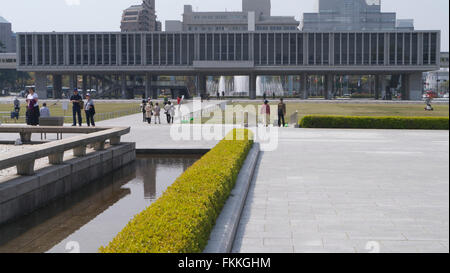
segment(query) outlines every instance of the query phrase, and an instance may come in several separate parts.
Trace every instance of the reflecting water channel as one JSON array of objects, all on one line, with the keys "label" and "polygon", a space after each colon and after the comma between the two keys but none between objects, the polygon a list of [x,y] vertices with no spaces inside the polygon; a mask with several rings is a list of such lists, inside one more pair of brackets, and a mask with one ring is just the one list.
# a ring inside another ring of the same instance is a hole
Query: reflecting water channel
[{"label": "reflecting water channel", "polygon": [[198,156],[154,156],[139,157],[135,162],[112,173],[100,180],[91,183],[87,186],[63,198],[56,200],[47,206],[7,224],[0,226],[0,253],[37,253],[45,252],[54,253],[66,253],[70,252],[93,253],[97,252],[99,247],[108,243],[133,217],[159,198],[162,194],[177,178],[181,174],[199,158]]}]

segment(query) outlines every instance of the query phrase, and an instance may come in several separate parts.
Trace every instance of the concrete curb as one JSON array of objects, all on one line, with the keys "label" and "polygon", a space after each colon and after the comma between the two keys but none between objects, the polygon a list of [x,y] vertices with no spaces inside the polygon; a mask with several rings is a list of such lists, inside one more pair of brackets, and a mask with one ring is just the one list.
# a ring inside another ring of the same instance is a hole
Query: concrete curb
[{"label": "concrete curb", "polygon": [[216,222],[216,224],[210,236],[210,239],[203,253],[231,253],[241,216],[247,197],[258,159],[260,150],[259,143],[254,143],[253,147],[249,153],[242,167],[237,179],[235,187],[232,191],[221,213]]},{"label": "concrete curb", "polygon": [[136,154],[139,155],[190,155],[203,155],[209,152],[211,150],[209,149],[136,149]]}]

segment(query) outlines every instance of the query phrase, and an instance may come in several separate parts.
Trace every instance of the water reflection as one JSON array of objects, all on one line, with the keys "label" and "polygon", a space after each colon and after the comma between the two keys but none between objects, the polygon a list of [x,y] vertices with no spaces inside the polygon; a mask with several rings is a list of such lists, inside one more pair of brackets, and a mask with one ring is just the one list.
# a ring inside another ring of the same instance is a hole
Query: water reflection
[{"label": "water reflection", "polygon": [[80,252],[96,252],[100,246],[108,243],[134,216],[160,197],[167,187],[173,183],[180,174],[196,161],[198,157],[182,156],[154,156],[150,157],[140,157],[133,163],[93,183],[68,196],[53,202],[49,205],[17,220],[9,224],[0,226],[0,253],[22,252],[29,253],[51,252],[64,253],[68,242],[74,241],[80,244]]}]

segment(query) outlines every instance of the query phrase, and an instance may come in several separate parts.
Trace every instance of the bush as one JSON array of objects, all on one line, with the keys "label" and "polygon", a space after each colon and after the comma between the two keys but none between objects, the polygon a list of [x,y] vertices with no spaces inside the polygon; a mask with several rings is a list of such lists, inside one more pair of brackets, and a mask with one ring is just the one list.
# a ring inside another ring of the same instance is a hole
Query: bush
[{"label": "bush", "polygon": [[438,130],[449,130],[449,117],[367,117],[345,116],[305,116],[299,123],[300,127],[305,128],[350,128],[373,129],[415,129]]},{"label": "bush", "polygon": [[[234,130],[230,134],[209,152],[184,172],[167,190],[159,199],[129,222],[127,226],[105,247],[100,248],[100,252],[107,253],[201,253],[206,246],[211,232],[220,213],[234,186],[241,168],[253,144],[251,133],[247,130]],[[246,136],[236,139],[236,135]]]}]

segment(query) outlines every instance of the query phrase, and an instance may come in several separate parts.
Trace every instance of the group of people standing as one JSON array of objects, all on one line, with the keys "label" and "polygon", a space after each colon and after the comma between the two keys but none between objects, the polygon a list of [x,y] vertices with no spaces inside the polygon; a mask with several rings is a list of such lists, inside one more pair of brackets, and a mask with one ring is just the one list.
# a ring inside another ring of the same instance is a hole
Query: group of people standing
[{"label": "group of people standing", "polygon": [[164,105],[161,109],[161,107],[157,101],[155,104],[151,101],[150,97],[147,101],[145,100],[142,101],[141,108],[143,115],[143,122],[148,122],[146,123],[151,124],[152,120],[152,117],[154,117],[155,124],[161,124],[161,112],[163,109],[166,116],[166,119],[168,124],[173,124],[175,115],[175,108],[174,104],[170,101],[168,101],[164,102]]},{"label": "group of people standing", "polygon": [[[83,121],[81,112],[83,108],[85,113],[88,127],[95,126],[94,115],[95,117],[95,107],[94,102],[90,94],[86,94],[86,102],[84,102],[82,97],[79,93],[77,89],[75,89],[72,96],[71,95],[70,102],[72,103],[73,121],[73,126],[82,126]],[[50,111],[46,103],[43,103],[42,108],[39,107],[39,98],[34,89],[30,88],[26,97],[27,110],[26,113],[26,121],[27,125],[35,126],[39,125],[39,119],[42,117],[50,117]],[[15,112],[20,112],[20,102],[16,97],[14,104]],[[18,115],[15,116],[18,118]]]},{"label": "group of people standing", "polygon": [[[282,97],[279,102],[277,107],[278,109],[278,126],[281,127],[285,127],[286,125],[285,119],[287,112],[286,103],[285,105],[284,101]],[[260,112],[263,118],[265,127],[266,126],[267,128],[270,124],[271,107],[268,100],[265,99]]]},{"label": "group of people standing", "polygon": [[95,110],[95,105],[93,100],[90,94],[86,94],[86,102],[84,102],[82,97],[79,93],[78,89],[74,89],[73,95],[70,97],[70,101],[72,104],[73,122],[72,126],[78,126],[76,125],[82,126],[83,121],[81,111],[84,110],[86,117],[86,122],[88,127],[92,126],[95,127],[95,124],[94,117],[96,113]]}]

